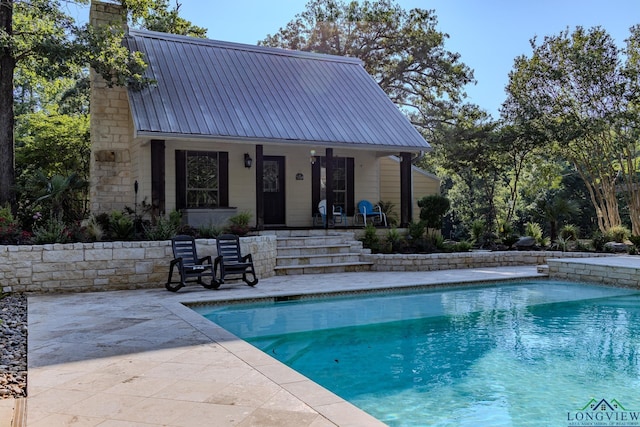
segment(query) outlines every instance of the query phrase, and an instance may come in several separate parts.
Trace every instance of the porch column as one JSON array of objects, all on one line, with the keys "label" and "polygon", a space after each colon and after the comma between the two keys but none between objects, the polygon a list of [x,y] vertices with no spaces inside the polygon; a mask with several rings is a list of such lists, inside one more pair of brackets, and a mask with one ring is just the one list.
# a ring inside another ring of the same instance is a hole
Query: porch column
[{"label": "porch column", "polygon": [[402,152],[400,155],[401,162],[400,163],[400,227],[407,227],[412,220],[412,186],[411,165],[412,154],[407,152]]},{"label": "porch column", "polygon": [[256,226],[257,230],[264,230],[264,192],[263,177],[264,179],[263,170],[264,166],[263,161],[263,145],[256,145],[255,157],[256,187]]},{"label": "porch column", "polygon": [[328,228],[331,221],[333,221],[333,205],[334,201],[333,188],[333,148],[326,148],[325,159],[326,163],[326,217],[325,228]]},{"label": "porch column", "polygon": [[165,212],[166,201],[165,186],[165,140],[150,140],[151,160],[151,202],[152,206],[157,208],[156,214],[163,213]]}]

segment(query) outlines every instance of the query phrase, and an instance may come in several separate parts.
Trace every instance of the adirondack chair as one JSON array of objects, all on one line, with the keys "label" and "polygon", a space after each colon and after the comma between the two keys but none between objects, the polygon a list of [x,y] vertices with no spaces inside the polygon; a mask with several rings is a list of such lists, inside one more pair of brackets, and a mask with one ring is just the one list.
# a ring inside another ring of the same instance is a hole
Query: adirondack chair
[{"label": "adirondack chair", "polygon": [[385,228],[387,225],[387,220],[386,215],[381,209],[379,205],[373,206],[372,203],[367,200],[363,200],[358,203],[358,212],[354,216],[354,224],[362,221],[362,222],[366,228],[368,219],[375,225],[379,225],[384,224]]},{"label": "adirondack chair", "polygon": [[[224,234],[217,237],[216,242],[218,254],[214,262],[214,273],[217,277],[219,271],[219,283],[222,284],[227,275],[242,275],[242,279],[248,286],[254,286],[259,282],[255,272],[251,253],[244,256],[241,255],[239,236],[231,234]],[[252,280],[248,280],[248,274],[252,275]]]},{"label": "adirondack chair", "polygon": [[[166,289],[172,292],[176,292],[187,284],[187,282],[196,282],[204,287],[208,289],[217,289],[221,284],[216,280],[211,256],[199,257],[197,256],[195,240],[192,236],[184,235],[177,235],[172,240],[172,247],[174,259],[170,262],[170,269],[167,283],[165,285]],[[172,281],[174,269],[178,271],[179,280]]]}]

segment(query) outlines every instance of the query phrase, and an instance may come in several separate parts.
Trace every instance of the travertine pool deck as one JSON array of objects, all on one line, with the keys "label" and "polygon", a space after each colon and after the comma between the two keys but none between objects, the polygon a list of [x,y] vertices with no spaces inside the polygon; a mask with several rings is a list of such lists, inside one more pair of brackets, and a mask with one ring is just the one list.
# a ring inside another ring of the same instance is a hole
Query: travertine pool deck
[{"label": "travertine pool deck", "polygon": [[215,292],[193,285],[173,294],[162,289],[92,293],[29,295],[28,324],[29,328],[27,426],[75,426],[290,426],[294,427],[355,426],[374,426],[382,423],[187,308],[183,303],[301,294],[520,278],[539,277],[535,267],[501,267],[427,272],[393,273],[352,273],[274,277],[263,280],[253,289],[240,282],[231,282]]}]

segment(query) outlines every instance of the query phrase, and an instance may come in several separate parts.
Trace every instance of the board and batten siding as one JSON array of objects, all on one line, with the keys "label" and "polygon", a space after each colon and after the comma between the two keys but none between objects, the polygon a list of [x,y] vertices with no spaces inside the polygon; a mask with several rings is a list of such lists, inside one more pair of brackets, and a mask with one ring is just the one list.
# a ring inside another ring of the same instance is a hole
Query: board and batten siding
[{"label": "board and batten siding", "polygon": [[[379,161],[380,171],[380,200],[393,203],[399,216],[400,198],[400,163],[398,158],[392,157],[381,157]],[[413,196],[412,205],[412,211],[413,220],[417,221],[419,218],[420,209],[417,204],[418,200],[427,195],[439,194],[439,188],[440,182],[438,178],[421,170],[416,167],[412,167],[412,192]]]}]

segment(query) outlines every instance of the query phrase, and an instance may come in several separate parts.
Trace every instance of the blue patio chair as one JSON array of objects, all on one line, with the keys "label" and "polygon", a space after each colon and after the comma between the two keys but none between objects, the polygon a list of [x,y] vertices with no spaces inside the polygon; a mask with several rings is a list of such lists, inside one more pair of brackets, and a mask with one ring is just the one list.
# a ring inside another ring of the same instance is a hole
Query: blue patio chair
[{"label": "blue patio chair", "polygon": [[363,200],[358,203],[358,212],[354,216],[354,224],[362,222],[366,228],[367,222],[369,219],[373,225],[382,225],[387,226],[387,220],[386,215],[381,209],[379,205],[374,205],[367,200]]}]

